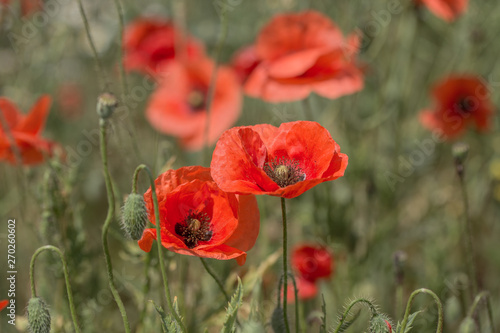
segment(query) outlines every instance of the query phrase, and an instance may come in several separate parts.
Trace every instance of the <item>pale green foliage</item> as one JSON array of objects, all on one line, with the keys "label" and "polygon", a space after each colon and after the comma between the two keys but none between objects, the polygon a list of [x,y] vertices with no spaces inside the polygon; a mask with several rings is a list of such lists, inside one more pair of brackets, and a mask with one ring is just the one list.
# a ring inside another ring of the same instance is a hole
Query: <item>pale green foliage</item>
[{"label": "pale green foliage", "polygon": [[238,285],[236,290],[234,294],[231,298],[231,301],[229,302],[223,327],[221,331],[223,333],[231,333],[235,332],[235,325],[237,317],[237,312],[242,303],[243,291],[242,283],[240,278],[238,276]]}]

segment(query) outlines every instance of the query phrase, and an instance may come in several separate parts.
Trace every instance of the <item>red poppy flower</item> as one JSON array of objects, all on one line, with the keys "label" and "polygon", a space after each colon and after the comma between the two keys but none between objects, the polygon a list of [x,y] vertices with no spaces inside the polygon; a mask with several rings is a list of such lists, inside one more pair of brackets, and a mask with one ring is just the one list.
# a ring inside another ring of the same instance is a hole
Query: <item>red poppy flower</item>
[{"label": "red poppy flower", "polygon": [[[306,300],[314,298],[318,292],[318,287],[316,283],[303,278],[299,276],[300,277],[295,277],[297,286],[297,295],[299,300]],[[295,293],[292,281],[289,281],[287,287],[287,303],[295,303]]]},{"label": "red poppy flower", "polygon": [[457,137],[463,133],[469,124],[474,124],[479,131],[486,131],[489,127],[493,110],[493,106],[489,98],[489,91],[487,85],[480,79],[476,76],[470,75],[452,76],[439,82],[433,89],[432,92],[436,105],[432,111],[424,110],[420,115],[420,119],[424,126],[432,130],[439,130],[446,138],[451,139]]},{"label": "red poppy flower", "polygon": [[[162,245],[171,251],[182,254],[222,260],[236,259],[239,265],[243,265],[246,259],[246,252],[253,247],[259,232],[260,218],[258,207],[254,196],[248,195],[237,195],[224,192],[218,188],[211,178],[209,168],[196,166],[181,168],[177,170],[170,170],[159,176],[155,181],[159,205]],[[138,243],[142,250],[149,252],[156,237],[156,228],[146,229]],[[155,216],[151,188],[144,195],[149,214],[150,221],[155,224]]]},{"label": "red poppy flower", "polygon": [[[124,65],[127,70],[136,70],[144,72],[157,72],[160,64],[178,57],[190,59],[195,59],[204,55],[204,49],[202,45],[199,41],[176,28],[171,22],[156,18],[140,18],[127,26],[124,33],[124,39],[123,43],[124,51]],[[184,45],[178,45],[181,37]],[[176,53],[181,47],[181,54]]]},{"label": "red poppy flower", "polygon": [[304,244],[294,247],[291,258],[291,266],[297,271],[299,276],[305,279],[313,282],[321,278],[327,278],[331,276],[334,268],[334,260],[332,255],[326,248],[312,244]]},{"label": "red poppy flower", "polygon": [[232,66],[239,78],[241,83],[244,83],[253,71],[258,65],[262,61],[258,57],[255,47],[251,45],[242,48],[236,52],[232,60]]},{"label": "red poppy flower", "polygon": [[[204,58],[193,62],[186,62],[172,61],[161,71],[160,84],[151,97],[146,112],[147,118],[153,127],[160,132],[179,138],[181,145],[190,150],[197,150],[202,148],[205,143],[205,136],[207,116],[207,101],[212,74],[214,70],[214,63],[209,59]],[[211,107],[209,133],[208,139],[210,144],[215,142],[221,133],[235,123],[240,113],[242,100],[241,87],[233,70],[224,66],[218,66],[215,88],[215,92]]]},{"label": "red poppy flower", "polygon": [[0,311],[1,311],[6,308],[9,302],[8,300],[3,300],[1,301],[0,302]]},{"label": "red poppy flower", "polygon": [[[42,10],[43,6],[43,1],[41,0],[20,0],[21,8],[21,13],[23,17],[31,15],[31,14],[36,12]],[[11,1],[12,0],[0,0],[0,4],[6,5],[10,5]]]},{"label": "red poppy flower", "polygon": [[437,16],[449,22],[454,20],[464,12],[466,11],[468,4],[468,0],[416,0],[417,4],[422,4],[426,5],[429,10]]},{"label": "red poppy flower", "polygon": [[75,83],[67,82],[62,85],[58,88],[57,97],[57,101],[62,115],[65,119],[69,120],[73,120],[77,119],[81,117],[83,113],[83,104],[84,98],[82,92],[81,86]]},{"label": "red poppy flower", "polygon": [[295,14],[283,14],[275,16],[260,32],[255,46],[257,54],[262,62],[255,68],[245,84],[245,91],[249,96],[257,97],[270,102],[284,102],[304,99],[312,92],[332,99],[361,90],[363,86],[362,71],[356,66],[354,57],[359,50],[359,38],[354,34],[345,39],[339,29],[329,18],[318,12],[310,10]]},{"label": "red poppy flower", "polygon": [[36,164],[42,162],[45,155],[51,155],[55,144],[41,138],[40,134],[43,129],[50,107],[51,101],[49,96],[42,96],[35,104],[28,115],[23,115],[11,101],[0,96],[0,109],[2,114],[8,128],[7,133],[2,125],[0,128],[0,160],[5,160],[13,164],[17,163],[20,157],[22,164],[27,165]]},{"label": "red poppy flower", "polygon": [[343,175],[348,163],[347,155],[340,153],[340,147],[331,137],[329,132],[317,122],[301,121],[280,124],[279,128],[265,124],[232,128],[221,135],[213,154],[211,165],[212,177],[224,191],[242,194],[264,194],[289,198],[294,198],[318,184],[323,182],[337,179]]}]

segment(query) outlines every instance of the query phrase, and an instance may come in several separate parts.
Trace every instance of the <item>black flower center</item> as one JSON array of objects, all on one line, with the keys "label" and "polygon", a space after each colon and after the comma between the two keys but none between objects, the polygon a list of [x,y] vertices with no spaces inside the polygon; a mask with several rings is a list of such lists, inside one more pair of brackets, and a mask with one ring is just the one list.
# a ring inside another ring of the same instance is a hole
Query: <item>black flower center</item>
[{"label": "black flower center", "polygon": [[466,113],[466,114],[470,113],[474,110],[475,104],[470,99],[466,97],[461,97],[456,104],[456,106],[461,113]]},{"label": "black flower center", "polygon": [[270,162],[269,162],[264,165],[263,170],[277,185],[283,188],[287,186],[295,184],[306,179],[306,175],[299,166],[297,161],[292,161],[285,159],[276,159]]},{"label": "black flower center", "polygon": [[191,249],[197,246],[199,241],[209,241],[212,237],[213,232],[210,229],[210,219],[208,215],[204,213],[190,213],[185,220],[175,225],[175,231],[178,235],[182,237],[184,242],[187,247]]},{"label": "black flower center", "polygon": [[200,89],[195,88],[189,93],[188,98],[188,103],[192,111],[196,111],[195,112],[204,110],[205,108],[205,93]]}]

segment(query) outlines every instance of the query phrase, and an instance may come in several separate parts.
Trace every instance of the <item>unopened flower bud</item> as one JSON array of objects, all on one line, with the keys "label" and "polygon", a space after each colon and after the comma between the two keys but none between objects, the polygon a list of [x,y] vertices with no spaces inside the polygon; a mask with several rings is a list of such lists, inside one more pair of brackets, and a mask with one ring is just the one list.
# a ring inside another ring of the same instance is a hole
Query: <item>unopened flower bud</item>
[{"label": "unopened flower bud", "polygon": [[369,332],[372,333],[392,333],[392,327],[386,315],[381,314],[377,314],[372,317],[372,318],[370,322],[370,328]]},{"label": "unopened flower bud", "polygon": [[116,98],[113,94],[109,93],[103,93],[98,97],[97,108],[97,112],[100,118],[102,119],[106,119],[110,117],[112,115],[118,104],[118,102]]},{"label": "unopened flower bud", "polygon": [[47,304],[45,302],[42,298],[38,297],[32,297],[29,301],[27,309],[29,331],[32,333],[50,333],[51,319]]},{"label": "unopened flower bud", "polygon": [[457,164],[463,164],[465,160],[467,157],[469,150],[469,145],[465,143],[461,142],[457,142],[459,143],[455,143],[452,147],[452,153],[454,157]]},{"label": "unopened flower bud", "polygon": [[474,321],[474,320],[469,317],[466,317],[462,322],[459,328],[459,333],[471,333],[476,332],[476,325]]},{"label": "unopened flower bud", "polygon": [[127,237],[134,240],[138,240],[141,238],[147,222],[148,218],[147,210],[143,196],[135,193],[131,193],[126,199],[123,207],[122,216],[122,227],[125,232]]},{"label": "unopened flower bud", "polygon": [[271,324],[273,331],[277,333],[280,332],[286,332],[286,327],[284,313],[283,308],[277,306],[273,312],[271,320]]}]

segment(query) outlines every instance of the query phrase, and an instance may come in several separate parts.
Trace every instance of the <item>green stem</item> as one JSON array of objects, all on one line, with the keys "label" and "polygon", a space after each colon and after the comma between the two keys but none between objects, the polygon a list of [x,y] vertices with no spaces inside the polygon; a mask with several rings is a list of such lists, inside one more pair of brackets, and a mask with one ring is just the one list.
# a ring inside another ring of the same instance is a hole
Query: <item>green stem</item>
[{"label": "green stem", "polygon": [[342,315],[338,325],[334,333],[339,333],[341,328],[344,324],[347,319],[350,312],[356,304],[363,303],[365,304],[369,307],[371,314],[372,317],[376,315],[377,314],[377,310],[375,306],[372,302],[366,299],[362,298],[361,298],[351,302]]},{"label": "green stem", "polygon": [[444,317],[442,304],[439,298],[435,293],[428,289],[424,288],[421,288],[416,290],[410,295],[403,320],[401,324],[401,328],[400,332],[405,332],[406,327],[410,313],[411,307],[413,303],[415,296],[421,293],[427,294],[433,297],[436,304],[438,308],[438,324],[437,328],[436,333],[443,333],[443,321]]},{"label": "green stem", "polygon": [[482,300],[486,301],[487,310],[492,332],[494,333],[496,332],[495,330],[493,318],[489,292],[485,291],[480,292],[475,298],[473,303],[468,312],[468,313],[467,317],[473,319],[475,318],[477,309],[480,304]]},{"label": "green stem", "polygon": [[97,72],[101,75],[101,88],[104,88],[110,85],[103,69],[104,68],[98,55],[97,50],[93,41],[90,31],[88,20],[85,11],[83,7],[82,0],[77,0],[81,17],[82,17],[87,38],[93,54],[96,64],[96,68]]},{"label": "green stem", "polygon": [[229,301],[230,303],[230,298],[226,291],[225,290],[223,285],[221,281],[220,280],[211,269],[207,264],[205,259],[201,257],[200,258],[200,259],[205,269],[208,273],[215,281],[221,291],[224,295],[228,303]]},{"label": "green stem", "polygon": [[135,169],[134,176],[133,186],[135,191],[138,174],[141,170],[145,170],[148,175],[150,181],[154,207],[156,229],[157,235],[157,244],[160,268],[162,275],[163,284],[168,306],[174,318],[184,333],[187,333],[186,327],[184,325],[174,308],[170,293],[166,272],[164,264],[161,239],[161,234],[160,217],[158,201],[157,197],[155,184],[153,176],[149,168],[146,165],[142,164]]},{"label": "green stem", "polygon": [[56,252],[59,256],[62,263],[67,292],[69,305],[75,332],[79,333],[81,332],[79,326],[74,303],[73,298],[72,290],[69,277],[67,265],[64,255],[57,247],[51,245],[47,245],[37,249],[33,255],[30,264],[30,277],[31,289],[32,297],[36,297],[35,278],[34,274],[35,268],[35,262],[38,255],[44,251],[48,250]]},{"label": "green stem", "polygon": [[294,289],[295,309],[295,323],[296,327],[295,328],[296,333],[300,332],[299,331],[299,317],[300,319],[299,312],[299,303],[300,305],[298,298],[298,290],[295,278],[294,278],[293,274],[289,273],[290,276],[293,284]]},{"label": "green stem", "polygon": [[469,284],[471,288],[470,298],[472,299],[474,294],[475,296],[478,291],[478,285],[476,271],[477,273],[474,257],[474,252],[472,234],[472,224],[470,218],[468,196],[464,178],[463,164],[460,169],[457,165],[457,173],[459,177],[460,182],[460,186],[462,194],[464,209],[465,233],[463,236],[465,239],[465,248],[466,252],[467,268],[470,280]]},{"label": "green stem", "polygon": [[121,314],[126,333],[130,333],[130,326],[124,305],[118,292],[115,285],[111,260],[108,244],[107,236],[109,228],[115,213],[115,200],[111,178],[108,167],[106,136],[106,127],[107,121],[103,119],[100,119],[100,143],[101,155],[103,166],[103,171],[106,185],[108,202],[108,211],[102,230],[102,241],[105,258],[110,289]]},{"label": "green stem", "polygon": [[119,49],[120,59],[120,77],[122,92],[123,96],[129,95],[128,94],[128,87],[126,75],[124,66],[123,49],[124,22],[123,13],[123,11],[120,3],[119,0],[113,0],[114,3],[117,11],[119,23],[120,33]]},{"label": "green stem", "polygon": [[207,96],[206,118],[205,131],[204,133],[205,139],[204,159],[205,163],[208,163],[210,158],[209,149],[209,136],[210,128],[211,112],[215,93],[217,74],[219,63],[219,59],[222,47],[224,44],[227,34],[228,27],[226,17],[226,7],[224,6],[221,11],[221,15],[220,20],[221,28],[214,56],[214,66],[210,81],[210,84]]},{"label": "green stem", "polygon": [[141,329],[142,327],[146,313],[147,308],[146,304],[146,299],[150,289],[150,284],[151,280],[148,273],[151,261],[152,253],[151,251],[147,253],[146,257],[146,261],[144,267],[144,275],[145,281],[143,285],[142,291],[143,303],[142,301],[143,306],[139,317],[139,321],[136,327],[136,333],[140,327]]},{"label": "green stem", "polygon": [[[283,305],[284,319],[286,331],[288,333],[290,332],[287,313],[287,288],[288,286],[287,281],[288,277],[287,256],[287,222],[286,211],[285,198],[281,197],[282,218],[283,228],[283,291]],[[281,293],[281,289],[277,292]]]}]

